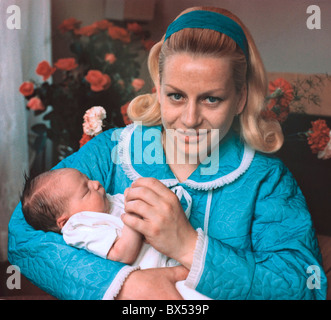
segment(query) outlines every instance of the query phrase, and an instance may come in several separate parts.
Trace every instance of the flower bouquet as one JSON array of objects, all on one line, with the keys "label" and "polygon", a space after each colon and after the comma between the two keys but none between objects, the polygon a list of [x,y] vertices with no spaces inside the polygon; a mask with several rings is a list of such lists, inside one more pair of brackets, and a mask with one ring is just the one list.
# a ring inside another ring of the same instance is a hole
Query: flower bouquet
[{"label": "flower bouquet", "polygon": [[[145,58],[153,44],[149,39],[149,35],[138,23],[116,24],[107,20],[98,21],[88,26],[81,27],[81,21],[71,18],[64,21],[59,27],[60,31],[69,39],[72,56],[57,60],[52,67],[48,61],[41,61],[36,69],[36,74],[42,77],[43,82],[27,81],[20,86],[19,90],[27,100],[27,108],[33,111],[35,115],[44,114],[43,119],[49,121],[49,127],[43,124],[34,125],[32,129],[38,136],[51,139],[55,146],[66,146],[69,153],[78,150],[83,132],[82,122],[85,112],[93,106],[102,106],[107,114],[106,128],[121,126],[125,125],[121,111],[121,107],[126,105],[128,101],[132,100],[143,87],[145,83],[139,76],[141,66],[138,60],[139,56]],[[54,83],[48,80],[54,74]]]},{"label": "flower bouquet", "polygon": [[[269,119],[277,119],[282,125],[286,120],[291,110],[298,112],[304,112],[304,102],[308,103],[312,103],[316,105],[320,105],[320,100],[318,95],[310,91],[310,89],[315,89],[321,86],[325,79],[330,80],[330,76],[326,75],[324,80],[322,77],[318,76],[311,77],[305,80],[298,80],[292,84],[282,78],[279,78],[269,83],[269,89],[270,93],[266,98],[267,109],[261,113],[263,117]],[[322,159],[325,160],[331,158],[331,131],[328,127],[325,120],[318,119],[318,120],[311,122],[312,127],[304,132],[298,132],[285,137],[285,139],[295,139],[308,141],[307,142],[313,154],[317,154],[318,159]]]}]

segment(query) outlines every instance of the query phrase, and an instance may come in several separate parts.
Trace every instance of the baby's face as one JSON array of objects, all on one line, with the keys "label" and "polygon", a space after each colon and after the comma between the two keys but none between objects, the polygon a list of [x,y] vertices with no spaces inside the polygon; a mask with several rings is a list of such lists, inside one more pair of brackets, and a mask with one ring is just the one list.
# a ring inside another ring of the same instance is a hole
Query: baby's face
[{"label": "baby's face", "polygon": [[68,213],[67,214],[69,217],[76,213],[83,211],[87,211],[102,212],[108,213],[110,209],[110,205],[108,200],[106,196],[106,192],[102,185],[97,181],[93,181],[88,179],[88,177],[77,170],[67,168],[64,172],[61,177],[64,191],[69,197]]}]

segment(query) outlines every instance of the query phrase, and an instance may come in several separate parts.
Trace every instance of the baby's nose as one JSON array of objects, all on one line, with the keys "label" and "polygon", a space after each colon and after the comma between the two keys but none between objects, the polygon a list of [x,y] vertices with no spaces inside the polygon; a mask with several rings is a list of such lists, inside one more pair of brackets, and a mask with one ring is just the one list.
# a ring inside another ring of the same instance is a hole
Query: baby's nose
[{"label": "baby's nose", "polygon": [[95,180],[96,181],[91,181],[92,186],[94,190],[97,190],[101,188],[101,185],[99,181]]}]

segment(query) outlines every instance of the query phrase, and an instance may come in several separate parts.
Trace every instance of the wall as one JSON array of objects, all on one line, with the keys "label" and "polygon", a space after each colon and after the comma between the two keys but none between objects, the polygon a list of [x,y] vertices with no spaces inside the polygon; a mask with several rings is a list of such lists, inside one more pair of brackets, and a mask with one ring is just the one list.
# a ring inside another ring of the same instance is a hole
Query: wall
[{"label": "wall", "polygon": [[[331,0],[325,0],[234,0],[156,0],[155,19],[148,24],[154,40],[159,40],[169,24],[177,15],[181,11],[189,7],[202,4],[223,7],[232,11],[241,18],[250,30],[263,57],[267,70],[273,72],[320,73],[331,72],[331,36],[331,18]],[[54,33],[58,25],[66,18],[73,16],[83,21],[84,26],[104,17],[105,0],[52,0],[52,7],[53,13],[52,24]],[[306,21],[309,16],[306,12],[307,7],[312,4],[319,5],[321,10],[322,29],[318,30],[309,30],[306,25]],[[55,36],[54,41],[54,59],[63,49],[60,39]],[[144,0],[136,0],[142,3]]]},{"label": "wall", "polygon": [[[223,7],[231,11],[241,18],[251,32],[259,49],[268,72],[298,74],[331,73],[331,18],[331,0],[325,0],[226,0],[155,0],[155,16],[153,21],[147,22],[147,26],[151,33],[152,39],[157,41],[161,38],[170,22],[183,10],[189,7],[203,4],[213,6]],[[60,36],[57,28],[64,19],[74,17],[82,21],[86,25],[105,18],[104,10],[107,0],[52,0],[53,55],[54,60],[70,54],[65,38]],[[307,28],[306,21],[311,14],[307,14],[307,8],[313,4],[319,5],[321,12],[321,30],[311,30]],[[329,86],[322,92],[323,100],[323,108],[307,109],[308,113],[327,115],[331,115],[331,95],[324,92],[329,91]],[[142,69],[141,77],[148,79],[148,73],[145,65]],[[136,0],[143,5],[144,0]]]},{"label": "wall", "polygon": [[[180,11],[189,7],[203,4],[208,5],[226,8],[236,14],[245,24],[251,32],[260,51],[268,71],[276,72],[281,71],[301,73],[323,73],[327,72],[331,73],[331,66],[330,62],[331,56],[331,19],[329,18],[331,14],[331,0],[276,0],[196,0],[157,0],[155,19],[150,25],[154,37],[159,40],[168,24],[177,16]],[[321,10],[322,26],[321,30],[309,30],[306,25],[306,21],[309,16],[306,12],[308,6],[314,4],[319,5]]]},{"label": "wall", "polygon": [[73,17],[83,22],[82,25],[87,25],[92,23],[95,21],[104,19],[104,10],[105,0],[69,0],[71,1],[63,0],[52,0],[52,23],[53,55],[53,59],[55,62],[58,58],[62,58],[69,54],[68,44],[65,37],[61,36],[58,27],[62,22],[64,20],[68,18]]}]

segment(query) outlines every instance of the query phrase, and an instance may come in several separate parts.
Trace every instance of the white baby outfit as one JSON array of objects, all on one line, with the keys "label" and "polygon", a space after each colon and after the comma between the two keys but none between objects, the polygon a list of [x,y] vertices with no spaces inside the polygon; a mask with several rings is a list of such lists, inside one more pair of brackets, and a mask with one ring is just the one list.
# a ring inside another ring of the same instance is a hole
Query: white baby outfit
[{"label": "white baby outfit", "polygon": [[[70,217],[61,231],[64,239],[67,244],[75,247],[84,249],[94,254],[106,259],[108,251],[112,246],[117,238],[121,236],[121,232],[124,225],[120,217],[124,210],[124,194],[106,195],[111,204],[109,213],[103,213],[86,211],[77,213]],[[170,267],[179,265],[179,263],[173,259],[167,257],[156,250],[149,244],[143,243],[142,247],[135,262],[132,265],[138,266],[142,269],[162,267]],[[176,282],[176,288],[185,300],[209,300],[209,298],[190,288],[184,285],[184,281]],[[187,202],[187,208],[185,212],[189,217],[192,202],[191,198],[183,188],[176,187],[174,191],[180,199],[184,197]]]}]

